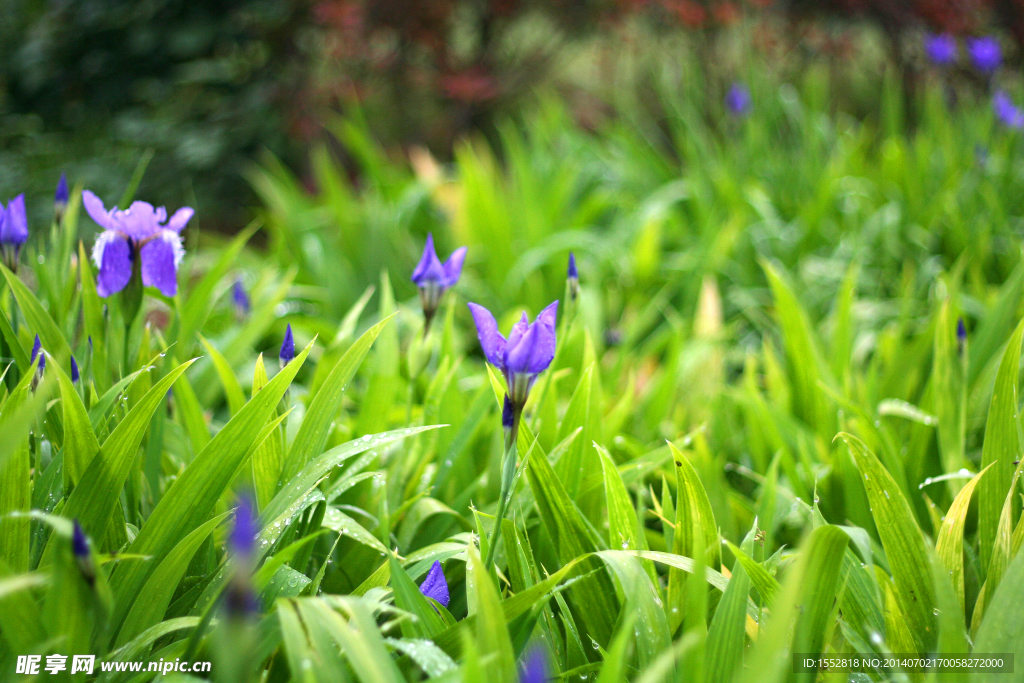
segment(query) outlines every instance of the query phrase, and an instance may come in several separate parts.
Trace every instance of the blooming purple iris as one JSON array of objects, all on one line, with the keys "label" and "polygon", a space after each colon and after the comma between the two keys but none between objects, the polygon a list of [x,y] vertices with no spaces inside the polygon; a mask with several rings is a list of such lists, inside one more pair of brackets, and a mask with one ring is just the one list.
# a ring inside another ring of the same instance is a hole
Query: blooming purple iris
[{"label": "blooming purple iris", "polygon": [[993,109],[998,119],[1006,126],[1017,129],[1024,128],[1024,112],[1014,104],[1006,92],[1000,90],[995,93],[993,97]]},{"label": "blooming purple iris", "polygon": [[425,318],[425,328],[429,329],[430,323],[438,307],[441,298],[445,291],[455,285],[459,279],[467,251],[467,247],[461,247],[453,252],[446,261],[442,264],[437,255],[433,241],[432,234],[428,234],[421,259],[413,273],[411,279],[418,287]]},{"label": "blooming purple iris", "polygon": [[488,361],[503,373],[514,411],[517,415],[525,404],[530,389],[539,374],[548,368],[554,357],[556,342],[555,326],[558,301],[555,301],[540,312],[531,325],[526,314],[514,325],[507,340],[498,330],[495,318],[487,309],[474,303],[468,303],[476,325],[481,346]]},{"label": "blooming purple iris", "polygon": [[549,680],[548,673],[547,657],[543,648],[535,645],[526,653],[525,662],[519,679],[520,683],[545,683]]},{"label": "blooming purple iris", "polygon": [[956,62],[958,50],[956,39],[951,34],[940,34],[926,36],[924,47],[929,60],[934,64],[941,67],[952,65]]},{"label": "blooming purple iris", "polygon": [[239,276],[234,283],[232,291],[232,299],[238,316],[243,318],[250,312],[251,304],[250,299],[245,289],[241,278]]},{"label": "blooming purple iris", "polygon": [[0,203],[0,254],[5,266],[13,272],[17,270],[18,259],[22,245],[27,241],[28,235],[27,219],[24,198],[24,193],[10,200],[6,209]]},{"label": "blooming purple iris", "polygon": [[104,230],[97,238],[93,250],[92,257],[98,269],[97,289],[100,296],[107,297],[124,289],[132,278],[137,256],[140,262],[142,285],[154,287],[167,297],[177,295],[177,270],[184,253],[180,232],[195,213],[191,207],[180,208],[168,219],[165,207],[154,208],[151,204],[140,201],[133,202],[127,210],[112,209],[107,211],[99,197],[86,189],[83,193],[83,203],[89,214]]},{"label": "blooming purple iris", "polygon": [[995,71],[1000,67],[1002,60],[1002,52],[998,42],[994,37],[986,36],[968,40],[967,49],[975,68],[982,73],[989,74]]},{"label": "blooming purple iris", "polygon": [[279,362],[282,369],[295,358],[295,349],[292,329],[289,322],[287,326],[283,341],[279,353]]},{"label": "blooming purple iris", "polygon": [[450,601],[449,591],[446,579],[443,572],[441,562],[435,561],[431,567],[424,581],[420,586],[421,593],[425,596],[434,599],[443,606],[447,608]]},{"label": "blooming purple iris", "polygon": [[734,82],[730,87],[725,97],[725,104],[732,115],[739,117],[745,115],[749,111],[751,104],[751,96],[747,87],[742,83],[738,82]]}]

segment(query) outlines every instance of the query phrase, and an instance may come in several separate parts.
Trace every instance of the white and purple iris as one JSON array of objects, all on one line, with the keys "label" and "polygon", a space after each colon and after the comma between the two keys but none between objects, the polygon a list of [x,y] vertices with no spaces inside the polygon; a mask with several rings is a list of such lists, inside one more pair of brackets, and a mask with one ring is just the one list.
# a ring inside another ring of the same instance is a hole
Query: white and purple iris
[{"label": "white and purple iris", "polygon": [[172,297],[177,294],[177,270],[184,253],[180,232],[195,213],[191,207],[180,208],[168,219],[165,207],[155,208],[147,202],[135,201],[126,211],[115,208],[106,210],[101,199],[86,189],[83,193],[83,203],[89,214],[104,230],[97,238],[92,253],[93,260],[98,269],[97,289],[100,296],[108,297],[124,289],[131,280],[135,265],[134,261],[138,256],[143,286],[156,288],[165,296]]},{"label": "white and purple iris", "polygon": [[24,193],[10,200],[6,208],[0,203],[0,255],[5,266],[12,271],[16,271],[20,249],[28,239],[28,229],[24,198]]},{"label": "white and purple iris", "polygon": [[495,318],[486,308],[474,303],[468,303],[476,325],[481,346],[488,361],[503,373],[513,409],[516,413],[522,410],[531,387],[539,374],[548,368],[553,360],[556,346],[556,319],[558,300],[540,311],[532,325],[525,313],[513,327],[507,340],[498,330]]},{"label": "white and purple iris", "polygon": [[453,252],[443,264],[436,253],[433,241],[432,234],[428,234],[421,259],[410,278],[418,286],[427,329],[438,307],[442,295],[457,283],[459,279],[467,251],[467,247],[461,247]]}]

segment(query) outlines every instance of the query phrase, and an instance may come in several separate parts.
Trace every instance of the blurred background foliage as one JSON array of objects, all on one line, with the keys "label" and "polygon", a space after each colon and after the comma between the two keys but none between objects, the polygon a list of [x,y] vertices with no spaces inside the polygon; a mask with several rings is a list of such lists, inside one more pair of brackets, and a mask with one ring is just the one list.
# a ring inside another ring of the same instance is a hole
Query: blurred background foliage
[{"label": "blurred background foliage", "polygon": [[[330,123],[332,116],[361,117],[368,134],[393,157],[402,158],[411,146],[424,146],[443,162],[453,158],[461,135],[478,130],[495,143],[502,141],[501,122],[536,103],[537,92],[558,93],[575,122],[592,131],[620,113],[623,100],[654,107],[653,121],[666,115],[652,94],[662,69],[677,69],[688,56],[693,70],[679,75],[717,101],[731,80],[742,77],[753,52],[778,82],[804,78],[816,69],[826,69],[832,86],[827,105],[863,119],[881,115],[881,75],[895,69],[906,98],[926,76],[920,38],[925,31],[972,35],[997,30],[1014,65],[1023,35],[1020,0],[839,0],[819,1],[723,0],[433,0],[412,3],[395,0],[288,0],[98,2],[94,0],[3,0],[0,54],[0,195],[44,195],[63,170],[101,192],[121,192],[139,158],[151,150],[154,156],[139,193],[162,204],[196,204],[203,226],[232,232],[245,223],[253,195],[242,173],[261,150],[269,150],[313,189],[316,167],[307,150],[325,143],[355,181],[363,170],[351,140],[337,140]],[[979,93],[986,80],[966,69],[950,69],[945,77],[969,83]],[[28,207],[38,221],[45,218],[50,208],[35,202]],[[673,153],[671,139],[656,140]]]}]

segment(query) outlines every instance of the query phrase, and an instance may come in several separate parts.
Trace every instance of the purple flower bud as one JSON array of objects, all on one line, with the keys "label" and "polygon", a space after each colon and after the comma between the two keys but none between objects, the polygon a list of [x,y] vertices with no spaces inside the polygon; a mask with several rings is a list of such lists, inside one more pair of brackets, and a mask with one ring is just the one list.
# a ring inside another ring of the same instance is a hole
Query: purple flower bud
[{"label": "purple flower bud", "polygon": [[234,526],[227,540],[230,552],[237,556],[249,559],[253,552],[258,531],[256,520],[251,500],[245,496],[240,496],[235,513]]},{"label": "purple flower bud", "polygon": [[10,200],[6,209],[0,203],[0,255],[6,267],[16,273],[21,246],[28,240],[28,231],[27,218],[24,199],[24,193]]},{"label": "purple flower bud", "polygon": [[577,298],[579,289],[579,278],[574,253],[570,251],[567,273],[567,279],[570,297],[573,301]]},{"label": "purple flower bud", "polygon": [[87,538],[77,519],[73,521],[72,548],[73,552],[76,558],[81,559],[85,559],[89,557],[89,547]]},{"label": "purple flower bud", "polygon": [[78,383],[80,377],[79,367],[73,355],[70,360],[70,378],[73,383]]},{"label": "purple flower bud", "polygon": [[38,355],[39,359],[37,373],[38,377],[42,378],[45,368],[45,364],[46,360],[45,353],[41,353],[42,349],[40,339],[37,333],[35,337],[31,354],[30,362],[34,363]]},{"label": "purple flower bud", "polygon": [[134,258],[141,259],[141,279],[144,286],[157,288],[164,296],[171,297],[177,295],[177,271],[184,254],[180,233],[194,214],[194,209],[184,206],[168,219],[165,207],[154,208],[150,203],[136,201],[125,211],[114,208],[108,211],[101,200],[92,191],[84,190],[83,204],[89,214],[104,230],[96,239],[91,256],[97,268],[97,290],[101,297],[107,297],[124,289],[132,278]]},{"label": "purple flower bud", "polygon": [[286,328],[286,330],[282,344],[280,348],[279,356],[280,366],[283,368],[295,358],[295,349],[292,329],[289,322]]},{"label": "purple flower bud", "polygon": [[540,646],[534,646],[529,649],[525,656],[525,662],[519,680],[520,683],[545,683],[549,680],[547,658],[546,651]]},{"label": "purple flower bud", "polygon": [[747,87],[743,84],[739,82],[734,82],[730,87],[725,98],[725,103],[728,109],[733,116],[740,117],[747,114],[751,105],[751,96]]},{"label": "purple flower bud", "polygon": [[1000,90],[995,93],[993,97],[993,109],[997,117],[1003,125],[1016,129],[1024,128],[1024,112],[1014,104],[1005,91]]},{"label": "purple flower bud", "polygon": [[962,317],[959,317],[957,325],[957,336],[958,354],[962,356],[967,339],[967,333],[964,321]]},{"label": "purple flower bud", "polygon": [[956,62],[957,58],[958,48],[956,39],[951,34],[927,35],[925,41],[925,51],[930,61],[934,64],[941,67],[952,65]]},{"label": "purple flower bud", "polygon": [[986,36],[967,40],[967,49],[975,68],[982,73],[989,74],[994,73],[1002,64],[1002,52],[998,41],[994,37]]},{"label": "purple flower bud", "polygon": [[504,398],[502,414],[502,423],[503,429],[509,430],[513,428],[514,424],[514,413],[513,406],[508,394],[505,394]]},{"label": "purple flower bud", "polygon": [[241,278],[239,277],[234,283],[232,291],[232,297],[234,305],[240,317],[244,317],[250,312],[251,304],[249,296],[246,292]]},{"label": "purple flower bud", "polygon": [[64,208],[67,206],[69,199],[69,191],[66,174],[62,172],[55,192],[55,206],[58,207],[58,212],[62,213]]},{"label": "purple flower bud", "polygon": [[531,325],[526,314],[513,326],[508,339],[498,332],[496,320],[488,310],[474,303],[468,303],[476,325],[481,346],[488,361],[502,372],[505,378],[509,395],[514,409],[519,410],[525,405],[528,393],[538,375],[549,367],[554,357],[556,342],[556,332],[555,327],[558,301],[554,301],[539,314]]},{"label": "purple flower bud", "polygon": [[411,277],[419,289],[421,304],[425,319],[425,329],[429,329],[430,323],[439,305],[440,299],[445,292],[456,284],[460,277],[467,250],[466,246],[456,249],[445,262],[441,263],[436,253],[433,241],[432,234],[428,233],[422,256]]},{"label": "purple flower bud", "polygon": [[445,607],[449,605],[450,599],[448,586],[441,565],[440,561],[435,561],[431,567],[424,581],[420,586],[421,593],[427,597],[432,598]]}]

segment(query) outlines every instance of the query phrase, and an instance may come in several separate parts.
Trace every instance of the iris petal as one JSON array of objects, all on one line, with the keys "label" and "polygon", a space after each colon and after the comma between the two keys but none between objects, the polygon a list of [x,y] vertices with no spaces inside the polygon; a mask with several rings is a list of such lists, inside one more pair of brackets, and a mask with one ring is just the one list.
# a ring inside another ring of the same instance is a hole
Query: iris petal
[{"label": "iris petal", "polygon": [[469,307],[473,316],[481,346],[488,361],[493,365],[504,371],[504,358],[507,342],[503,335],[498,332],[496,320],[486,308],[474,303],[468,303]]},{"label": "iris petal", "polygon": [[546,370],[553,360],[556,346],[555,325],[554,325],[557,306],[557,301],[543,310],[529,327],[515,346],[510,343],[507,355],[507,372],[513,375],[520,374],[535,375]]},{"label": "iris petal", "polygon": [[161,230],[156,237],[143,245],[140,251],[142,279],[144,286],[151,286],[156,288],[167,297],[174,297],[177,293],[177,269],[184,252],[179,235],[174,230]]},{"label": "iris petal", "polygon": [[182,207],[172,215],[165,228],[180,233],[185,226],[194,214],[194,210],[190,207]]},{"label": "iris petal", "polygon": [[113,230],[120,229],[118,225],[113,219],[110,212],[106,210],[102,201],[92,192],[88,190],[84,190],[82,195],[84,207],[92,219],[99,225],[106,230]]},{"label": "iris petal", "polygon": [[443,265],[444,277],[441,283],[443,287],[450,288],[456,284],[461,276],[461,272],[467,251],[467,247],[461,247],[452,253]]},{"label": "iris petal", "polygon": [[435,561],[431,567],[424,581],[420,587],[421,593],[427,597],[432,598],[445,607],[449,606],[450,599],[448,586],[441,565],[440,561]]},{"label": "iris petal", "polygon": [[428,234],[422,256],[420,261],[413,273],[411,279],[415,283],[419,286],[423,286],[429,281],[442,282],[445,277],[445,271],[435,251],[432,234]]},{"label": "iris petal", "polygon": [[[122,231],[135,241],[140,242],[154,235],[161,229],[160,222],[161,217],[159,212],[149,203],[141,201],[134,201],[126,211],[119,211],[114,214],[114,218],[118,223]],[[163,218],[166,218],[166,212],[163,210]]]},{"label": "iris petal", "polygon": [[97,237],[92,254],[94,262],[98,268],[97,281],[97,292],[102,297],[107,297],[122,290],[128,283],[132,274],[132,266],[129,242],[121,235],[116,232],[108,230],[103,232]]}]

